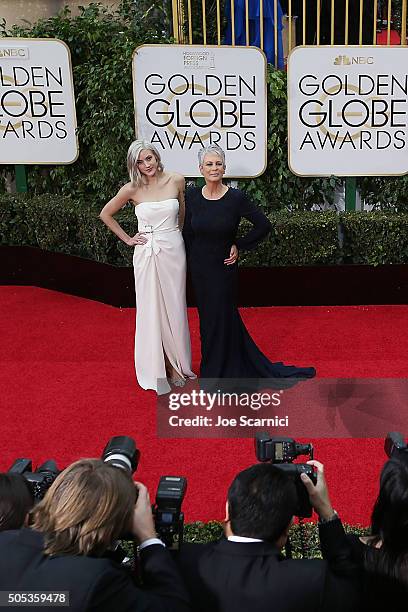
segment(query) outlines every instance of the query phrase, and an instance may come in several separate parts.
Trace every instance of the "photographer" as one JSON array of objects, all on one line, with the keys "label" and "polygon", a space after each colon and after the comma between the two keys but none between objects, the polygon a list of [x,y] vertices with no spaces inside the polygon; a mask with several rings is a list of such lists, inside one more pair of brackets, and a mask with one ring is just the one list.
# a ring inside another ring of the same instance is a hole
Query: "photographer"
[{"label": "photographer", "polygon": [[[320,560],[293,560],[282,557],[280,551],[286,542],[298,500],[295,483],[289,475],[270,463],[254,465],[238,474],[229,488],[226,507],[225,538],[218,542],[204,545],[185,544],[180,551],[179,562],[191,594],[194,611],[231,612],[294,612],[337,611],[345,612],[355,609],[355,590],[351,580],[336,577],[330,571],[327,562]],[[336,517],[329,502],[320,506],[323,520],[328,520]]]},{"label": "photographer", "polygon": [[[188,610],[188,596],[171,558],[164,546],[156,536],[148,493],[143,484],[133,482],[130,473],[96,459],[84,459],[72,464],[57,477],[44,498],[33,510],[33,529],[0,532],[0,591],[69,591],[69,609],[76,612],[92,610],[100,612],[160,611],[178,612]],[[129,572],[119,564],[104,556],[121,535],[130,532],[140,545],[140,556],[145,590],[137,589]]]},{"label": "photographer", "polygon": [[0,473],[0,531],[15,529],[20,529],[26,522],[28,514],[33,505],[34,500],[27,483],[24,477],[19,474]]},{"label": "photographer", "polygon": [[[381,473],[379,493],[372,512],[371,527],[371,535],[367,537],[359,537],[355,535],[346,535],[340,521],[334,518],[325,522],[319,526],[321,545],[324,558],[328,560],[330,567],[340,576],[358,578],[359,588],[361,592],[361,603],[360,610],[370,612],[388,609],[392,607],[404,609],[408,598],[408,458],[399,456],[386,461]],[[302,478],[314,506],[328,518],[334,513],[331,507],[327,486],[324,477],[323,465],[317,462],[312,462],[318,470],[318,477],[316,487],[307,477]]]}]

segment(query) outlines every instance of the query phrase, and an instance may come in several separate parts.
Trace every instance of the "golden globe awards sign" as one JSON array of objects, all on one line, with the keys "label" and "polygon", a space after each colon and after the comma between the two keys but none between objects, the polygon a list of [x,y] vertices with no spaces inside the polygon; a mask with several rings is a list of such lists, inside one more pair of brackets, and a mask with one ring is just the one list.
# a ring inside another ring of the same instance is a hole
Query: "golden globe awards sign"
[{"label": "golden globe awards sign", "polygon": [[316,47],[296,48],[290,55],[288,63],[288,116],[289,138],[289,166],[295,174],[306,176],[324,176],[399,175],[408,173],[408,49],[401,47]]},{"label": "golden globe awards sign", "polygon": [[78,156],[78,146],[76,132],[76,118],[70,52],[65,43],[55,39],[43,39],[3,38],[0,42],[0,164],[72,164]]},{"label": "golden globe awards sign", "polygon": [[227,161],[227,177],[254,177],[263,173],[266,166],[266,61],[263,53],[257,48],[223,47],[172,45],[143,45],[135,50],[133,61],[133,72],[136,130],[137,137],[153,142],[162,155],[165,166],[170,170],[177,171],[187,176],[199,176],[197,160],[198,149],[216,143],[225,150]]}]

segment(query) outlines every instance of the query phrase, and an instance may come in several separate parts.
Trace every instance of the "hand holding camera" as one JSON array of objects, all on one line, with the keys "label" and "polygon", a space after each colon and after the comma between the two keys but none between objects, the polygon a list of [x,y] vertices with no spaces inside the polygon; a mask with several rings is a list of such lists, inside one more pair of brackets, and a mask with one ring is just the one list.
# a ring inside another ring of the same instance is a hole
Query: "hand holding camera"
[{"label": "hand holding camera", "polygon": [[278,468],[286,473],[292,478],[297,490],[298,503],[295,515],[301,518],[312,517],[312,509],[307,491],[303,485],[301,478],[302,474],[306,474],[312,483],[316,481],[316,475],[313,468],[313,460],[306,463],[293,463],[294,460],[301,455],[308,455],[310,459],[313,459],[313,446],[310,444],[299,444],[294,439],[286,437],[272,437],[266,432],[258,432],[255,437],[255,451],[257,459],[262,462],[271,462]]},{"label": "hand holding camera", "polygon": [[149,494],[146,486],[139,482],[134,482],[138,490],[138,497],[134,509],[131,532],[138,542],[140,544],[149,539],[157,537],[154,522]]},{"label": "hand holding camera", "polygon": [[323,464],[315,460],[311,460],[306,463],[316,468],[317,479],[315,485],[306,473],[302,473],[300,477],[308,493],[310,502],[314,509],[322,520],[326,521],[332,519],[335,513],[331,504],[327,485],[324,474],[324,468]]}]

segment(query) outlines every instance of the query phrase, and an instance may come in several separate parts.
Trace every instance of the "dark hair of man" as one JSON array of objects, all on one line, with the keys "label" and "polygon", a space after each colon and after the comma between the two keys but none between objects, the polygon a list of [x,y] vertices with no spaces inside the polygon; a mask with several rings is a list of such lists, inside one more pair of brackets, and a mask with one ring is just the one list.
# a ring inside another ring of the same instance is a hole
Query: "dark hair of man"
[{"label": "dark hair of man", "polygon": [[288,475],[272,464],[257,464],[239,473],[232,482],[228,492],[228,500],[230,524],[234,535],[256,538],[275,543],[288,526],[294,514],[297,500],[297,495],[294,482]]},{"label": "dark hair of man", "polygon": [[408,459],[393,457],[385,464],[381,473],[379,494],[374,506],[372,514],[371,528],[374,538],[366,548],[364,565],[369,579],[369,590],[372,596],[387,599],[389,594],[391,602],[402,595],[405,599],[408,595]]},{"label": "dark hair of man", "polygon": [[27,482],[21,474],[9,473],[0,473],[0,531],[19,529],[23,526],[27,514],[32,508],[34,501]]}]

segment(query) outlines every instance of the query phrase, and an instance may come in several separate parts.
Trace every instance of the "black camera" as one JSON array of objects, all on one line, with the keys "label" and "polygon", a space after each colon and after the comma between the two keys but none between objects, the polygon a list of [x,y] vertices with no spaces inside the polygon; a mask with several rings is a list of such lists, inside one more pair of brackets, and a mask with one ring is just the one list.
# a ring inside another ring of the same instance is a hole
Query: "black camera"
[{"label": "black camera", "polygon": [[23,475],[27,482],[35,502],[42,500],[46,493],[60,472],[55,461],[50,459],[46,461],[33,472],[32,469],[32,459],[20,458],[15,460],[8,472],[13,473],[17,473]]},{"label": "black camera", "polygon": [[179,549],[183,541],[184,515],[181,511],[181,507],[187,488],[187,482],[186,478],[178,476],[161,476],[156,495],[155,505],[153,506],[153,510],[156,530],[159,536],[168,548]]},{"label": "black camera", "polygon": [[102,460],[116,467],[127,470],[133,474],[136,471],[140,457],[140,450],[137,449],[135,441],[131,437],[125,436],[115,436],[109,440],[102,454]]},{"label": "black camera", "polygon": [[258,432],[255,437],[255,451],[258,461],[265,462],[269,461],[281,470],[290,475],[294,482],[296,487],[298,501],[295,515],[301,518],[312,517],[312,509],[306,488],[300,478],[301,473],[306,473],[315,485],[317,478],[312,466],[305,463],[292,463],[299,455],[308,455],[309,459],[313,459],[313,448],[312,444],[299,444],[294,439],[285,437],[272,437],[266,432]]},{"label": "black camera", "polygon": [[[60,472],[55,461],[51,459],[46,461],[42,464],[34,471],[32,467],[32,460],[27,458],[17,458],[8,471],[12,473],[17,473],[23,475],[26,480],[35,501],[39,501],[44,498],[45,494],[52,484]],[[127,469],[133,473],[136,469],[139,460],[140,454],[133,439],[126,436],[117,436],[110,439],[103,452],[102,458],[105,462],[110,463],[116,467]]]},{"label": "black camera", "polygon": [[395,456],[404,456],[408,461],[408,446],[403,437],[401,433],[397,432],[388,433],[384,443],[384,450],[388,457]]},{"label": "black camera", "polygon": [[[152,508],[157,533],[168,548],[179,548],[183,540],[184,516],[180,509],[186,492],[187,482],[185,478],[178,476],[161,476],[156,495],[156,501]],[[140,457],[140,452],[137,448],[135,441],[129,436],[115,436],[109,440],[102,454],[103,461],[121,469],[129,470],[132,474],[136,471]]]}]

